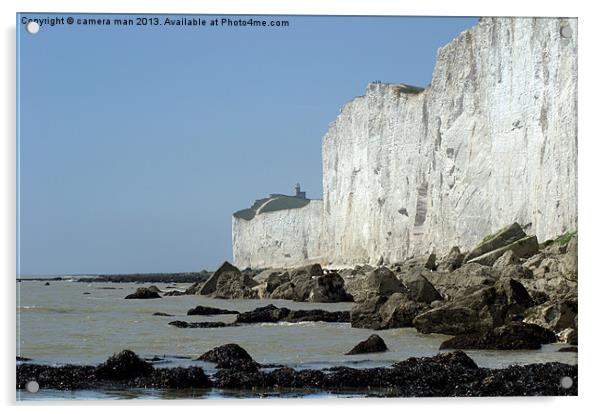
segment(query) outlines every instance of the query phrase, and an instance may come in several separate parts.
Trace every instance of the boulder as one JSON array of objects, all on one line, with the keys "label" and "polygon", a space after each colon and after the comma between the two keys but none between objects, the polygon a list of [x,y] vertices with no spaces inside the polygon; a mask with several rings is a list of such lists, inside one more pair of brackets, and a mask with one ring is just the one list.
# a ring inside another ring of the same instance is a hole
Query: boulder
[{"label": "boulder", "polygon": [[239,312],[235,311],[217,308],[204,306],[203,305],[199,305],[194,308],[188,310],[186,315],[210,315],[233,314],[239,314]]},{"label": "boulder", "polygon": [[216,290],[211,295],[212,297],[224,299],[256,299],[258,294],[253,288],[256,282],[248,276],[240,273],[228,272],[221,275],[217,282]]},{"label": "boulder", "polygon": [[527,258],[532,256],[539,251],[539,244],[536,236],[527,236],[511,243],[473,258],[468,261],[468,263],[477,263],[488,266],[493,266],[496,261],[505,253],[508,251],[512,251],[518,258]]},{"label": "boulder", "polygon": [[379,336],[375,334],[372,334],[365,340],[359,343],[350,350],[346,355],[351,355],[371,353],[375,353],[384,352],[388,350],[388,349],[383,339]]},{"label": "boulder", "polygon": [[527,236],[520,225],[516,222],[501,229],[495,233],[486,237],[471,251],[465,257],[464,261],[468,262],[475,258],[508,245]]},{"label": "boulder", "polygon": [[205,353],[197,359],[200,360],[216,363],[216,367],[221,369],[224,368],[235,368],[243,370],[250,369],[256,369],[258,365],[247,352],[247,351],[238,345],[233,343],[219,346]]},{"label": "boulder", "polygon": [[500,326],[507,322],[520,320],[525,312],[534,303],[521,283],[513,279],[501,279],[492,286],[480,288],[474,292],[458,298],[446,304],[420,314],[414,319],[413,324],[420,333],[439,333],[451,335],[456,335],[481,332]]},{"label": "boulder", "polygon": [[440,349],[484,349],[507,350],[530,349],[540,349],[542,344],[552,343],[556,341],[556,335],[551,331],[537,325],[515,322],[479,333],[460,335],[445,341],[441,344]]},{"label": "boulder", "polygon": [[411,299],[407,294],[401,293],[393,293],[387,300],[378,310],[378,316],[380,319],[380,323],[376,329],[389,329],[405,327],[412,327],[414,318],[419,314],[429,309],[428,305],[422,302],[418,302]]},{"label": "boulder", "polygon": [[174,290],[164,293],[163,297],[164,296],[181,296],[186,295],[186,293],[182,291]]},{"label": "boulder", "polygon": [[382,321],[381,320],[381,316],[379,312],[382,305],[387,302],[388,297],[384,296],[374,296],[362,302],[354,304],[351,311],[351,326],[355,328],[380,329]]},{"label": "boulder", "polygon": [[524,322],[537,324],[558,333],[568,328],[576,328],[575,318],[578,312],[578,301],[576,295],[567,295],[558,300],[533,307],[525,314]]},{"label": "boulder", "polygon": [[280,274],[284,272],[284,270],[282,269],[274,269],[270,268],[262,271],[253,277],[254,280],[259,284],[267,282],[268,278],[273,274]]},{"label": "boulder", "polygon": [[508,266],[518,265],[520,264],[520,260],[518,256],[511,250],[509,250],[504,253],[497,259],[493,265],[493,269],[502,269]]},{"label": "boulder", "polygon": [[406,291],[406,289],[401,282],[392,271],[385,267],[380,267],[368,273],[366,280],[365,291],[372,296],[388,296],[394,293],[402,293]]},{"label": "boulder", "polygon": [[148,288],[142,287],[143,288],[138,288],[134,293],[126,296],[125,299],[150,299],[161,298],[161,296],[156,292],[149,290]]},{"label": "boulder", "polygon": [[492,286],[498,278],[497,273],[492,270],[492,268],[475,263],[470,263],[463,266],[450,273],[436,272],[429,272],[421,273],[435,288],[444,299],[452,300],[458,297],[462,297],[486,286]]},{"label": "boulder", "polygon": [[106,360],[106,362],[98,366],[96,370],[96,373],[99,378],[110,380],[122,380],[135,378],[148,375],[154,370],[153,366],[139,357],[132,350],[124,350],[113,355]]},{"label": "boulder", "polygon": [[418,271],[414,271],[414,272],[404,275],[402,281],[408,291],[408,295],[412,300],[429,304],[434,301],[443,299],[442,297],[432,284]]},{"label": "boulder", "polygon": [[578,343],[577,329],[575,328],[566,328],[558,334],[558,337],[561,342],[567,343],[571,345],[577,345]]},{"label": "boulder", "polygon": [[460,250],[458,246],[454,246],[446,256],[441,259],[437,266],[437,270],[441,272],[451,272],[457,269],[462,265],[465,255]]},{"label": "boulder", "polygon": [[271,304],[238,315],[235,324],[264,323],[288,322],[293,323],[313,321],[334,322],[345,323],[350,321],[350,317],[349,312],[343,311],[331,312],[319,309],[307,310],[291,310],[287,308],[279,308]]},{"label": "boulder", "polygon": [[148,290],[152,292],[159,293],[163,292],[155,285],[152,285],[148,287]]},{"label": "boulder", "polygon": [[221,277],[227,275],[232,275],[235,279],[242,276],[240,270],[231,264],[227,260],[204,282],[198,282],[191,286],[186,292],[187,294],[210,295],[216,291],[218,282]]},{"label": "boulder", "polygon": [[324,273],[322,268],[320,264],[314,263],[316,264],[312,264],[295,268],[290,273],[291,280],[292,279],[298,276],[320,276]]},{"label": "boulder", "polygon": [[576,234],[570,240],[566,247],[566,252],[560,263],[560,271],[563,276],[567,279],[571,281],[577,282],[578,270],[578,256],[577,258],[578,242]]},{"label": "boulder", "polygon": [[[529,279],[533,279],[534,277],[533,272],[529,268],[519,264],[520,265],[510,265],[503,267],[498,267],[499,275],[500,278]],[[493,269],[496,269],[495,264]]]},{"label": "boulder", "polygon": [[312,286],[308,296],[307,301],[312,302],[326,303],[327,302],[338,302],[353,301],[353,297],[346,292],[345,287],[345,283],[342,277],[338,273],[332,272],[325,275],[313,278],[312,282],[313,286]]},{"label": "boulder", "polygon": [[290,276],[288,272],[273,272],[266,278],[266,293],[270,294],[279,286],[285,283],[290,281]]}]

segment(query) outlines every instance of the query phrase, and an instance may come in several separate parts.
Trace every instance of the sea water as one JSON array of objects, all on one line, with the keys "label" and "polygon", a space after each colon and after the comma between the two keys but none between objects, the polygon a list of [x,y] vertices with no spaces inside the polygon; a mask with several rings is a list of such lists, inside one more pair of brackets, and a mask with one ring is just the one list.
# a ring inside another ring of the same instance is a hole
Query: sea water
[{"label": "sea water", "polygon": [[[172,320],[233,322],[236,315],[186,316],[188,309],[201,305],[243,312],[271,304],[292,309],[324,309],[330,311],[342,311],[351,309],[352,303],[303,303],[280,300],[224,300],[191,295],[142,300],[124,300],[125,296],[144,285],[132,283],[93,283],[70,281],[50,281],[47,287],[44,281],[23,281],[17,284],[17,355],[31,359],[33,363],[50,364],[99,364],[116,352],[129,349],[146,358],[158,356],[162,359],[155,366],[162,367],[201,365],[210,376],[216,371],[213,364],[192,360],[203,353],[217,346],[229,343],[239,344],[258,362],[264,364],[282,364],[299,369],[347,366],[358,368],[387,366],[410,357],[432,356],[438,353],[441,342],[450,337],[443,335],[424,335],[411,328],[404,328],[376,331],[352,328],[349,323],[304,322],[300,323],[266,323],[220,328],[178,328],[168,324]],[[219,390],[198,391],[123,390],[66,391],[41,390],[35,394],[19,390],[17,399],[206,398],[243,397],[268,398],[277,396],[269,392],[227,392]],[[557,351],[566,344],[549,344],[538,350],[508,351],[475,350],[466,352],[480,367],[498,368],[511,365],[550,362],[577,363],[577,354]],[[389,347],[389,352],[359,355],[345,355],[353,346],[373,333],[380,335]],[[354,393],[301,393],[292,391],[276,395],[293,397],[358,396]],[[156,286],[163,291],[186,289],[187,284],[162,284]],[[153,316],[154,312],[163,312],[174,316]]]}]

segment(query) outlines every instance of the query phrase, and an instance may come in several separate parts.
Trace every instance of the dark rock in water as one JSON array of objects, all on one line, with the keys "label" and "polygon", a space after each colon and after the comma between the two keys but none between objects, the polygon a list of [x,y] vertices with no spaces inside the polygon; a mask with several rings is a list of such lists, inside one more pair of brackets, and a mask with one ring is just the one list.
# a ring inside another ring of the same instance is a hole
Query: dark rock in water
[{"label": "dark rock in water", "polygon": [[147,289],[152,292],[159,293],[163,292],[157,287],[158,286],[152,285],[147,288]]},{"label": "dark rock in water", "polygon": [[247,352],[247,351],[238,345],[232,343],[217,347],[207,352],[199,357],[198,360],[216,363],[216,368],[234,368],[245,371],[249,370],[253,371],[257,369],[258,365]]},{"label": "dark rock in water", "polygon": [[518,322],[502,326],[485,332],[481,334],[476,334],[460,335],[445,341],[441,344],[440,349],[485,349],[508,350],[531,349],[540,349],[542,344],[546,344],[555,342],[557,338],[554,332],[536,325]]},{"label": "dark rock in water", "polygon": [[408,295],[412,300],[430,304],[431,302],[444,299],[442,297],[432,284],[419,272],[415,271],[403,276],[402,281],[404,285],[408,288]]},{"label": "dark rock in water", "polygon": [[558,352],[572,352],[576,353],[578,352],[578,348],[573,346],[569,347],[564,347],[559,349]]},{"label": "dark rock in water", "polygon": [[51,283],[47,282],[43,285],[45,286],[49,286],[50,284]]},{"label": "dark rock in water", "polygon": [[165,313],[163,312],[156,312],[152,314],[154,315],[152,316],[165,316],[170,317],[175,315]]},{"label": "dark rock in water", "polygon": [[138,288],[134,293],[126,296],[125,299],[148,299],[161,298],[161,296],[156,292],[151,291],[147,288],[141,287],[143,288]]},{"label": "dark rock in water", "polygon": [[181,296],[186,295],[186,293],[182,291],[174,290],[170,291],[169,291],[163,294],[163,296]]},{"label": "dark rock in water", "polygon": [[25,361],[29,361],[32,359],[20,356],[17,355],[16,357],[16,361],[27,362]]},{"label": "dark rock in water", "polygon": [[89,295],[92,293],[88,292],[84,292],[81,294],[85,295]]},{"label": "dark rock in water", "polygon": [[131,386],[138,388],[174,389],[201,388],[208,388],[212,387],[212,383],[201,367],[190,366],[186,368],[179,367],[171,368],[155,369],[149,376],[136,378],[131,381]]},{"label": "dark rock in water", "polygon": [[187,311],[187,315],[210,315],[231,314],[237,314],[240,312],[230,310],[215,308],[200,305]]},{"label": "dark rock in water", "polygon": [[189,322],[177,320],[175,321],[169,322],[169,325],[174,326],[178,328],[220,328],[224,327],[233,326],[233,324],[226,323],[222,322]]},{"label": "dark rock in water", "polygon": [[350,350],[346,355],[350,355],[371,353],[384,352],[388,350],[388,349],[384,341],[380,336],[373,334],[365,340],[359,343]]},{"label": "dark rock in water", "polygon": [[279,308],[271,304],[264,307],[257,308],[251,311],[241,313],[237,316],[236,321],[238,323],[273,323],[281,321],[291,312],[288,308]]},{"label": "dark rock in water", "polygon": [[350,322],[349,312],[344,311],[338,312],[331,312],[319,309],[311,310],[291,310],[287,308],[279,308],[271,304],[264,307],[257,308],[251,311],[242,313],[238,315],[235,323],[265,323],[288,322],[294,323],[311,321],[336,322]]},{"label": "dark rock in water", "polygon": [[257,298],[257,292],[252,289],[258,283],[247,273],[242,273],[239,269],[227,262],[224,263],[205,283],[201,288],[194,291],[193,287],[187,289],[187,293],[195,294],[210,295],[217,298],[227,299],[244,298]]},{"label": "dark rock in water", "polygon": [[121,380],[134,378],[148,375],[154,370],[153,366],[139,357],[133,352],[129,350],[124,350],[108,358],[106,362],[100,365],[96,370],[96,374],[98,378],[112,380]]}]

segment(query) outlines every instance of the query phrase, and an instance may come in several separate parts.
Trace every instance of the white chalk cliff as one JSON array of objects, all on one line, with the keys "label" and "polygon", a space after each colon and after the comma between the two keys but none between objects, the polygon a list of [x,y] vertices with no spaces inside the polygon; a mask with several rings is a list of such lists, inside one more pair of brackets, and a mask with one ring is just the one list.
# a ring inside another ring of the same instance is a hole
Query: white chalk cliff
[{"label": "white chalk cliff", "polygon": [[398,84],[369,84],[365,96],[357,97],[345,105],[323,139],[323,201],[315,200],[303,207],[259,214],[250,220],[233,216],[232,230],[234,263],[241,267],[291,266],[312,261],[335,267],[377,262],[381,258],[390,263],[418,254],[433,252],[444,254],[455,244],[466,251],[486,235],[516,220],[542,241],[577,228],[577,23],[575,19],[537,18],[483,18],[476,26],[463,32],[449,44],[439,49],[431,84],[421,91]]}]

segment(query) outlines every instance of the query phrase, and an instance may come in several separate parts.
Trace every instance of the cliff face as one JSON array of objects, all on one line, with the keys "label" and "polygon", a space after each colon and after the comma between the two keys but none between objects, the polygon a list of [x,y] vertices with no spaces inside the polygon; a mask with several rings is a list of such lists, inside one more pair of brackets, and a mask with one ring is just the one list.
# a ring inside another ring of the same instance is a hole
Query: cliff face
[{"label": "cliff face", "polygon": [[258,214],[252,220],[247,220],[233,216],[232,221],[232,235],[234,263],[241,268],[251,267],[256,268],[263,268],[281,266],[292,266],[302,263],[323,261],[320,247],[322,226],[322,200],[312,200],[305,206],[300,208],[279,210]]},{"label": "cliff face", "polygon": [[[469,249],[485,235],[516,220],[542,241],[577,227],[577,25],[575,19],[486,18],[439,50],[431,85],[419,93],[399,85],[369,84],[365,95],[349,102],[330,126],[322,144],[324,201],[320,220],[312,218],[311,225],[299,217],[298,228],[311,227],[309,240],[278,226],[285,224],[281,219],[258,224],[235,254],[237,264],[242,251],[253,251],[248,264],[263,260],[273,266],[283,264],[278,252],[267,247],[266,242],[278,234],[306,244],[312,256],[334,266],[377,262],[381,256],[390,263],[412,255],[432,251],[444,254],[454,245]],[[242,241],[233,228],[233,238]],[[319,221],[321,230],[314,231]]]}]

